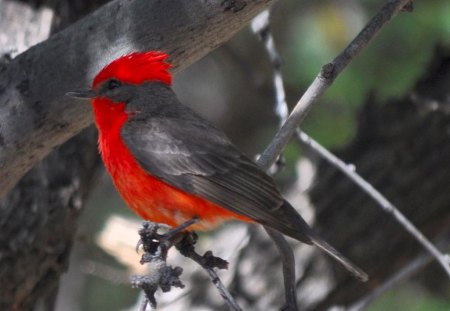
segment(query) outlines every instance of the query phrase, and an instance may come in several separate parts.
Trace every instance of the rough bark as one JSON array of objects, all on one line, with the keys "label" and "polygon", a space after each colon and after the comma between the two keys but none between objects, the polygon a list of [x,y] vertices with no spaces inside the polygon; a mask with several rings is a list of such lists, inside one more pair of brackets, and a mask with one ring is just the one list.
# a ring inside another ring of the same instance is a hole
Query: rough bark
[{"label": "rough bark", "polygon": [[[96,132],[90,128],[57,149],[26,174],[10,193],[0,203],[0,226],[2,233],[0,237],[0,281],[1,285],[0,310],[31,310],[36,304],[40,299],[47,309],[51,309],[57,292],[59,276],[66,270],[79,215],[85,200],[96,180],[95,175],[100,163],[96,146]],[[76,2],[78,10],[70,9],[71,1],[58,1],[59,8],[53,8],[32,2],[4,2],[0,3],[2,21],[7,21],[1,28],[5,46],[2,52],[18,54],[37,41],[46,40],[52,27],[55,32],[66,26],[100,3],[93,1]]]},{"label": "rough bark", "polygon": [[0,237],[0,282],[2,286],[0,301],[0,310],[29,310],[33,308],[37,300],[44,297],[57,289],[59,277],[67,268],[70,251],[77,226],[77,220],[87,195],[91,189],[98,162],[97,151],[95,147],[96,135],[91,128],[89,133],[79,136],[48,156],[44,161],[27,174],[0,204],[0,226],[2,233]]},{"label": "rough bark", "polygon": [[101,67],[116,57],[132,51],[154,49],[167,51],[171,56],[175,72],[187,66],[228,40],[259,12],[275,2],[275,0],[251,1],[227,1],[217,0],[199,1],[117,0],[109,3],[80,21],[53,36],[48,40],[31,48],[18,56],[0,71],[0,157],[0,197],[4,196],[14,185],[20,177],[53,149],[92,123],[89,105],[80,105],[76,100],[68,98],[65,93],[72,90],[89,86],[94,75]]},{"label": "rough bark", "polygon": [[[338,153],[340,157],[355,165],[359,173],[366,178],[379,190],[384,194],[430,239],[436,239],[448,230],[450,223],[450,194],[446,189],[450,181],[450,172],[447,168],[450,164],[450,138],[448,132],[450,117],[448,108],[450,92],[450,48],[439,48],[434,60],[424,76],[417,84],[412,92],[403,98],[381,104],[371,97],[360,114],[358,135],[348,147]],[[413,238],[395,221],[383,211],[351,182],[328,164],[322,161],[319,165],[317,184],[311,192],[312,201],[317,208],[317,224],[326,238],[368,272],[371,278],[369,282],[363,285],[351,280],[349,276],[337,269],[335,282],[330,292],[314,310],[325,310],[332,305],[338,304],[345,305],[352,302],[366,294],[409,262],[423,250]]]}]

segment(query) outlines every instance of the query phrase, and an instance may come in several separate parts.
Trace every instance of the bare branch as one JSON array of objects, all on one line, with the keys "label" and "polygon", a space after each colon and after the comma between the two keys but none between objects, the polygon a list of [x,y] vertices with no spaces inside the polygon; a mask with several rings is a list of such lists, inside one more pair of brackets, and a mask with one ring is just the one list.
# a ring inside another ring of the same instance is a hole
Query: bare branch
[{"label": "bare branch", "polygon": [[263,227],[276,246],[280,253],[282,262],[283,272],[284,285],[285,297],[285,304],[280,310],[287,311],[293,311],[298,310],[296,295],[296,287],[295,258],[292,249],[288,243],[283,235],[279,232],[268,227]]},{"label": "bare branch", "polygon": [[194,247],[196,243],[197,239],[197,235],[195,233],[185,234],[183,239],[175,245],[181,254],[191,259],[201,266],[208,274],[211,281],[217,289],[219,293],[226,303],[231,311],[242,311],[240,306],[225,286],[219,277],[214,268],[223,269],[228,269],[228,262],[218,257],[214,256],[212,252],[210,251],[205,252],[205,254],[201,256],[196,252]]},{"label": "bare branch", "polygon": [[[388,279],[374,290],[368,294],[346,308],[347,311],[359,311],[363,310],[375,300],[387,291],[391,289],[399,283],[404,280],[408,279],[415,273],[427,265],[431,262],[433,258],[430,253],[426,253],[418,256],[414,259],[407,265]],[[448,240],[449,239],[435,243],[440,247],[443,247],[448,244]]]},{"label": "bare branch", "polygon": [[[449,256],[443,254],[387,199],[369,183],[357,174],[354,167],[346,164],[306,134],[298,129],[298,124],[292,127],[301,142],[320,155],[341,171],[364,191],[370,195],[386,212],[391,214],[441,265],[450,277]],[[369,23],[341,54],[334,59],[331,63],[324,66],[321,72],[294,109],[286,123],[294,117],[297,109],[300,123],[307,113],[311,104],[315,101],[313,97],[309,102],[309,106],[304,108],[301,107],[302,100],[316,81],[322,81],[322,93],[333,82],[336,77],[350,62],[354,57],[373,37],[381,27],[385,23],[391,19],[393,15],[402,10],[407,5],[407,10],[410,11],[411,4],[408,0],[403,3],[399,1],[390,1]],[[260,24],[265,26],[259,28],[260,33],[265,42],[266,48],[269,54],[275,69],[274,78],[274,82],[277,98],[276,110],[280,120],[283,121],[284,117],[283,113],[288,108],[285,99],[283,85],[279,68],[280,61],[274,45],[273,39],[268,28],[268,15],[267,21]],[[263,162],[264,153],[259,159],[259,163]],[[320,80],[320,76],[322,76],[329,81]],[[284,129],[284,125],[277,135]],[[327,76],[324,71],[326,67]],[[395,2],[399,6],[394,6]],[[266,150],[269,151],[270,145]],[[276,141],[277,137],[272,141]]]},{"label": "bare branch", "polygon": [[[294,114],[298,108],[298,123],[293,125],[292,129],[295,130],[296,135],[299,140],[339,169],[354,182],[364,191],[368,193],[385,211],[389,213],[412,235],[419,241],[423,246],[442,266],[450,277],[449,256],[443,254],[390,202],[379,192],[359,175],[355,171],[354,167],[346,164],[307,135],[298,129],[298,125],[306,115],[315,98],[321,94],[318,92],[316,96],[311,97],[309,102],[305,101],[309,106],[301,107],[302,98],[308,93],[309,88],[297,105],[289,118],[290,120],[296,116]],[[319,75],[310,87],[311,89],[316,81],[322,82],[322,88],[321,92],[323,93],[336,77],[347,65],[360,50],[365,46],[381,27],[385,23],[394,15],[386,19],[386,11],[390,9],[393,15],[396,9],[391,0],[372,20],[344,51],[329,64],[325,65]],[[274,41],[269,28],[269,11],[261,13],[252,25],[255,32],[259,34],[264,43],[273,65],[274,69],[274,86],[276,93],[276,111],[281,123],[286,120],[287,107],[280,68],[281,61],[275,48]],[[411,11],[412,3],[407,1],[407,11]],[[263,156],[259,158],[259,163],[264,162]],[[283,130],[282,128],[272,142],[276,141],[279,133]],[[320,80],[320,76],[323,77],[329,81]],[[278,152],[272,160],[270,161],[274,161],[278,155]],[[403,9],[404,5],[400,4],[399,9]],[[271,147],[269,146],[266,151]]]},{"label": "bare branch", "polygon": [[0,71],[0,161],[0,198],[4,196],[29,169],[38,162],[53,149],[92,123],[90,108],[64,96],[66,92],[85,87],[90,85],[92,78],[101,67],[118,56],[137,50],[163,50],[168,52],[174,65],[173,71],[177,72],[224,43],[243,27],[258,13],[272,4],[277,0],[257,1],[230,1],[216,0],[183,2],[175,0],[158,1],[136,0],[138,1],[117,0],[111,2],[63,31],[19,55]]},{"label": "bare branch", "polygon": [[[288,108],[286,103],[282,77],[280,70],[281,60],[275,48],[274,40],[270,28],[270,10],[265,10],[256,17],[252,22],[252,28],[254,33],[259,36],[265,47],[274,68],[274,87],[276,94],[276,104],[275,109],[276,113],[279,117],[281,126],[286,119],[288,114]],[[298,310],[295,287],[296,282],[295,263],[295,258],[292,249],[282,234],[268,227],[264,227],[265,230],[279,250],[282,260],[284,284],[285,296],[285,304],[282,310],[294,310],[292,311]]]},{"label": "bare branch", "polygon": [[428,253],[417,257],[387,280],[373,291],[350,306],[351,307],[346,308],[347,311],[359,311],[363,310],[371,303],[376,299],[380,297],[385,292],[392,288],[400,282],[407,279],[422,268],[431,262],[432,258]]},{"label": "bare branch", "polygon": [[273,67],[273,84],[276,98],[275,105],[275,111],[280,123],[280,128],[288,117],[289,109],[286,100],[283,78],[282,79],[281,67],[282,61],[277,51],[272,33],[270,29],[270,10],[265,10],[256,17],[252,22],[252,29],[259,37],[263,43]]},{"label": "bare branch", "polygon": [[384,211],[390,214],[423,246],[441,265],[450,277],[449,256],[441,253],[407,218],[389,201],[377,190],[357,173],[354,166],[346,164],[306,134],[297,130],[297,137],[302,143],[328,161],[337,168],[356,184],[365,192],[370,196],[382,207]]},{"label": "bare branch", "polygon": [[298,102],[288,118],[259,159],[259,163],[263,168],[267,169],[274,163],[276,159],[293,136],[296,130],[300,125],[309,111],[312,105],[328,88],[339,74],[343,71],[359,52],[363,50],[375,36],[383,26],[389,22],[395,16],[396,16],[410,0],[390,0],[369,22],[365,27],[347,47],[331,62],[323,66],[320,72]]},{"label": "bare branch", "polygon": [[217,289],[231,311],[241,311],[242,309],[228,290],[223,283],[214,269],[213,265],[207,263],[205,259],[209,260],[211,259],[216,260],[221,258],[213,256],[211,251],[206,252],[203,256],[198,255],[193,248],[184,254],[182,251],[182,254],[191,259],[201,266],[208,274],[211,281]]}]

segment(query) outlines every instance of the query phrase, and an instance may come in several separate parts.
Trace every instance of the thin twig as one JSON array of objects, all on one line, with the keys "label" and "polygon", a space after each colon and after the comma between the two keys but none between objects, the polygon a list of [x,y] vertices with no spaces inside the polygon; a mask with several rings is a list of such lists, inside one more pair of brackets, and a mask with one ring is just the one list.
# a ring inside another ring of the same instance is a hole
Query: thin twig
[{"label": "thin twig", "polygon": [[[315,98],[325,91],[328,86],[332,83],[337,76],[370,41],[377,33],[381,28],[387,22],[407,5],[411,6],[411,1],[389,1],[348,46],[343,52],[334,59],[331,63],[324,66],[318,76],[302,97],[296,106],[288,119],[277,134],[276,138],[272,142],[277,141],[278,134],[283,130],[292,119],[298,119],[291,129],[295,132],[299,140],[319,154],[324,158],[334,165],[372,197],[386,212],[392,214],[395,219],[411,234],[421,243],[424,247],[442,266],[450,277],[449,256],[443,254],[387,199],[369,183],[356,173],[354,166],[346,164],[318,143],[312,139],[305,133],[300,131],[298,127],[310,108]],[[286,117],[287,111],[287,107],[280,69],[280,58],[275,48],[274,41],[269,29],[269,13],[266,11],[260,14],[259,32],[261,37],[265,44],[266,48],[274,67],[274,86],[277,94],[276,109],[277,115],[282,123]],[[310,97],[305,97],[317,81],[317,95]],[[262,155],[258,161],[260,165],[265,162],[264,154],[270,151],[271,144]],[[271,164],[278,155],[278,153],[273,155],[270,161],[267,165]],[[302,106],[302,98],[306,98],[305,99]],[[295,114],[297,110],[299,114]]]},{"label": "thin twig", "polygon": [[[285,93],[283,85],[283,81],[280,68],[281,66],[281,60],[276,50],[273,36],[270,30],[270,21],[269,23],[270,14],[270,10],[265,10],[253,19],[251,27],[254,33],[259,36],[264,45],[273,66],[274,70],[273,76],[274,80],[274,87],[276,94],[276,100],[275,111],[280,121],[280,127],[284,122],[288,115],[288,107],[285,98]],[[296,282],[295,277],[295,258],[292,249],[282,234],[268,227],[264,227],[269,236],[277,247],[280,253],[282,261],[285,296],[285,304],[282,309],[286,311],[291,310],[293,311],[298,310],[295,287]]]},{"label": "thin twig", "polygon": [[228,306],[231,311],[242,311],[242,310],[237,302],[224,285],[217,274],[214,269],[210,268],[207,268],[203,267],[207,272],[210,279],[213,284],[215,285],[223,299],[224,299]]},{"label": "thin twig", "polygon": [[180,252],[183,255],[191,259],[201,266],[208,274],[211,281],[217,289],[231,311],[242,311],[240,306],[225,286],[214,269],[214,268],[223,269],[228,269],[228,262],[218,257],[213,256],[212,252],[208,251],[202,256],[197,253],[194,248],[195,243],[197,238],[195,234],[194,235],[190,235],[185,235],[182,241],[181,241],[175,246]]},{"label": "thin twig", "polygon": [[258,162],[260,166],[267,170],[275,161],[290,140],[310,109],[313,103],[325,92],[335,79],[347,66],[355,57],[359,52],[363,50],[385,24],[387,24],[393,17],[397,15],[410,0],[390,0],[369,22],[365,27],[345,49],[331,62],[323,66],[320,72],[298,102],[288,118],[269,145],[260,157]]},{"label": "thin twig", "polygon": [[382,207],[384,211],[390,214],[426,249],[441,265],[450,277],[449,256],[441,253],[416,227],[390,202],[377,190],[357,173],[354,166],[345,163],[306,134],[297,129],[297,137],[302,143],[328,161],[337,168],[369,195]]},{"label": "thin twig", "polygon": [[[359,311],[365,309],[369,305],[376,299],[402,281],[408,279],[415,273],[427,265],[432,261],[433,257],[430,253],[425,253],[418,256],[413,260],[406,266],[386,280],[379,286],[374,290],[351,305],[344,310],[349,311]],[[448,246],[448,238],[446,238],[436,243],[439,247],[443,247]]]},{"label": "thin twig", "polygon": [[278,117],[280,126],[281,127],[286,120],[288,116],[289,111],[286,99],[283,80],[281,70],[282,61],[277,51],[272,33],[270,29],[270,10],[265,10],[253,19],[251,26],[253,31],[260,39],[263,43],[267,52],[273,68],[273,85],[275,92],[276,101],[275,102],[275,112]]},{"label": "thin twig", "polygon": [[297,300],[296,298],[295,259],[292,249],[288,243],[283,235],[279,232],[275,230],[268,227],[264,227],[269,236],[277,247],[280,253],[282,262],[285,296],[285,304],[280,310],[287,311],[294,311],[298,310]]},{"label": "thin twig", "polygon": [[140,305],[139,311],[146,311],[147,307],[147,306],[149,303],[149,301],[147,297],[145,296],[147,295],[144,295]]},{"label": "thin twig", "polygon": [[[305,101],[306,106],[302,107],[301,103],[308,91],[313,85],[311,86],[300,100],[289,118],[295,117],[296,108],[299,112],[298,114],[299,122],[293,127],[299,140],[339,169],[351,180],[372,197],[386,212],[390,214],[412,235],[418,240],[423,246],[442,266],[450,277],[449,256],[443,254],[387,199],[369,183],[356,173],[354,166],[346,164],[298,128],[299,124],[306,114],[314,100],[312,97],[309,102]],[[331,84],[336,77],[350,62],[353,58],[375,35],[384,23],[388,21],[407,4],[410,5],[410,1],[390,1],[369,23],[341,54],[333,60],[333,62],[323,67],[321,72],[314,82],[319,81],[322,87],[322,93]],[[280,69],[280,58],[275,48],[274,41],[269,28],[269,13],[266,11],[260,14],[261,21],[259,31],[261,38],[264,42],[274,67],[274,86],[277,94],[276,109],[277,115],[282,123],[286,117],[287,111],[287,107]],[[327,67],[328,75],[324,79],[319,78],[324,75],[324,68]],[[264,153],[259,160],[260,163],[264,161]]]},{"label": "thin twig", "polygon": [[347,311],[359,311],[365,309],[367,306],[384,293],[399,283],[400,281],[408,279],[410,277],[419,270],[431,262],[433,258],[428,252],[419,256],[412,261],[406,266],[392,276],[382,284],[374,290],[367,295],[362,298],[355,303],[345,309]]}]

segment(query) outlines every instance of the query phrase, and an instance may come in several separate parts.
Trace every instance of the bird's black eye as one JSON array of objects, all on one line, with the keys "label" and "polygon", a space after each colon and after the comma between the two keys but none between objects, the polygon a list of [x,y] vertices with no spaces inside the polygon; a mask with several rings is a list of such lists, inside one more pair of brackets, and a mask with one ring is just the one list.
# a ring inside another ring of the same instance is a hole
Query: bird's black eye
[{"label": "bird's black eye", "polygon": [[107,86],[108,90],[112,90],[116,88],[121,86],[121,82],[117,81],[119,80],[112,79],[110,80],[109,81]]}]

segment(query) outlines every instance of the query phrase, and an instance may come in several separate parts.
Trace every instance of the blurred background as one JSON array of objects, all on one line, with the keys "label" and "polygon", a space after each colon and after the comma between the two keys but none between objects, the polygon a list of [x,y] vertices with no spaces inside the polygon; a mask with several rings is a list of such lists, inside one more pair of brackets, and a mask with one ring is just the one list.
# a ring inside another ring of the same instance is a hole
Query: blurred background
[{"label": "blurred background", "polygon": [[[401,14],[386,27],[372,45],[362,53],[338,79],[314,107],[303,126],[305,131],[329,149],[346,145],[356,135],[356,114],[368,96],[374,96],[382,101],[389,98],[403,97],[413,86],[430,61],[436,44],[450,44],[450,4],[447,0],[415,1],[415,12],[411,14]],[[263,150],[275,133],[278,123],[274,111],[274,91],[272,87],[272,67],[262,45],[248,26],[228,43],[176,76],[174,87],[181,101],[194,109],[221,127],[242,150],[252,157]],[[62,294],[73,295],[72,299],[81,305],[60,303],[60,310],[68,310],[68,305],[73,305],[75,310],[125,310],[136,303],[138,292],[128,286],[127,275],[136,268],[139,256],[133,247],[137,237],[135,228],[128,230],[125,238],[109,227],[111,218],[122,217],[135,220],[136,227],[140,221],[124,205],[111,184],[109,177],[104,172],[97,187],[93,192],[82,218],[68,276],[64,278]],[[303,92],[318,73],[322,65],[333,59],[360,30],[384,1],[309,1],[287,0],[278,2],[273,11],[271,26],[278,50],[283,60],[282,69],[289,107],[293,107]],[[368,310],[412,310],[419,311],[450,310],[450,302],[428,292],[419,285],[413,282],[403,284],[381,298]],[[290,145],[285,152],[286,168],[276,177],[280,185],[286,187],[297,178],[295,167],[303,152],[294,145]],[[109,230],[113,241],[119,236],[128,242],[128,254],[124,255],[124,246],[118,243],[114,247],[99,238]],[[127,264],[112,255],[119,254],[132,258]],[[74,279],[78,285],[74,291]],[[172,310],[169,303],[167,310]]]},{"label": "blurred background", "polygon": [[[358,117],[364,103],[372,99],[379,103],[405,97],[427,69],[438,46],[450,46],[450,2],[446,0],[414,1],[415,12],[401,14],[382,30],[379,36],[341,75],[314,107],[304,123],[303,130],[329,149],[339,150],[350,144],[357,137]],[[174,88],[181,101],[224,129],[231,139],[250,157],[254,157],[268,145],[278,127],[278,121],[274,111],[275,98],[272,83],[273,68],[261,43],[248,26],[228,43],[175,76]],[[139,302],[139,291],[130,287],[128,279],[131,274],[146,273],[146,268],[139,265],[139,254],[134,250],[138,239],[137,230],[141,221],[124,204],[112,186],[110,178],[102,168],[98,182],[91,193],[86,207],[81,217],[68,273],[63,276],[56,309],[61,311],[80,310],[135,310]],[[288,105],[292,108],[324,64],[332,60],[362,28],[385,2],[372,0],[332,0],[328,1],[282,0],[272,9],[271,26],[277,48],[283,61],[282,69]],[[369,307],[370,311],[385,310],[432,311],[450,310],[450,289],[448,281],[435,292],[417,278],[394,287]],[[281,188],[292,193],[294,185],[302,185],[293,192],[306,191],[311,185],[315,166],[303,158],[308,153],[292,143],[285,151],[285,168],[275,177]],[[248,243],[247,226],[231,224],[215,233],[200,236],[207,241],[199,246],[206,251],[211,243],[219,244],[215,238],[222,239],[232,232],[234,239],[224,239],[225,251],[219,246],[217,252],[234,264],[233,260]],[[159,299],[162,310],[211,310],[198,305],[182,306],[183,297],[189,291],[191,279],[185,281],[188,289],[161,295]],[[171,254],[169,261],[184,267],[186,260]],[[67,9],[76,10],[76,1],[68,1]],[[217,295],[206,282],[207,294]],[[312,173],[298,176],[300,168]],[[45,5],[37,1],[35,7]],[[220,274],[227,280],[227,272]]]}]

